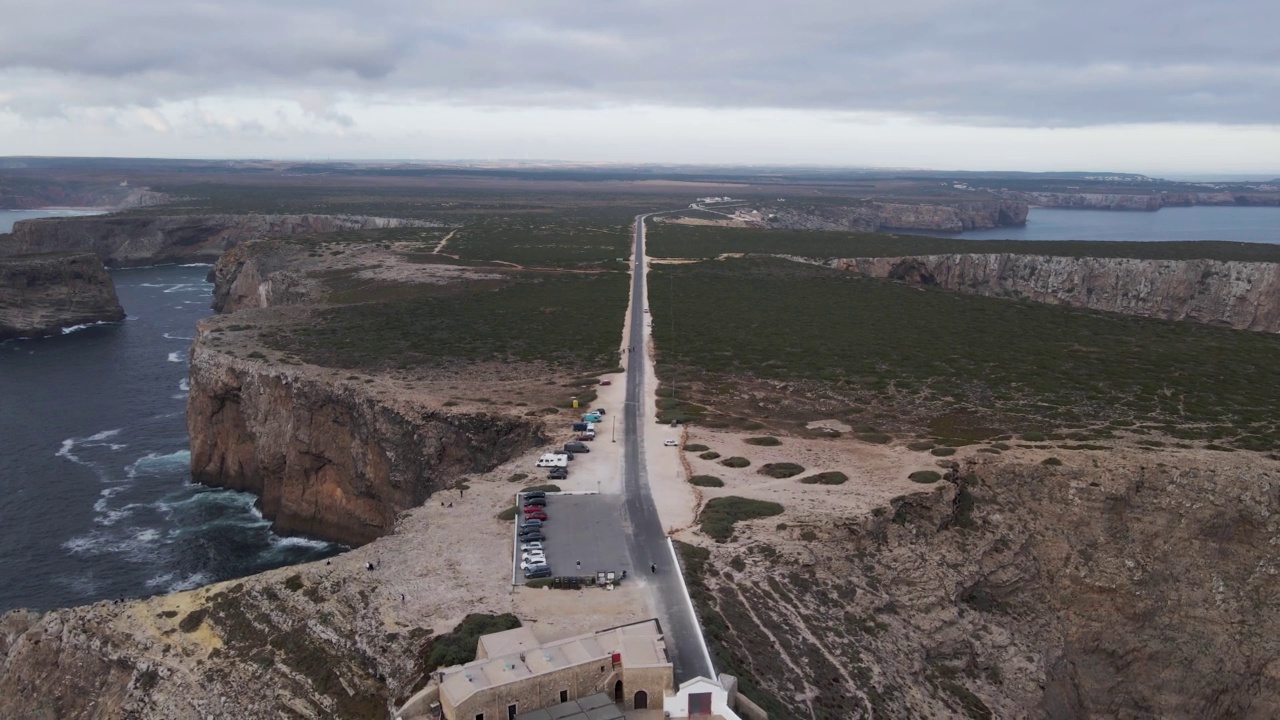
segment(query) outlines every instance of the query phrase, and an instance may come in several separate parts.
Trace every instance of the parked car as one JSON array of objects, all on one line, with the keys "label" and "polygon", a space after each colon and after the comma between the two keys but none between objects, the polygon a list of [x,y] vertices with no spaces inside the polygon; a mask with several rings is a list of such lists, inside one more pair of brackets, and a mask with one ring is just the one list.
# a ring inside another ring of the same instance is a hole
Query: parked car
[{"label": "parked car", "polygon": [[526,498],[545,498],[546,496],[545,491],[535,490],[531,490],[525,491],[521,494]]},{"label": "parked car", "polygon": [[536,562],[526,561],[522,561],[520,565],[520,569],[527,571],[541,567],[544,568],[548,566],[545,560]]},{"label": "parked car", "polygon": [[589,429],[588,424],[584,422],[574,422],[571,429],[575,432],[583,432]]},{"label": "parked car", "polygon": [[644,308],[643,312],[647,314],[648,313],[650,312],[648,308]]},{"label": "parked car", "polygon": [[548,479],[563,479],[567,478],[569,473],[567,468],[553,468],[548,473]]},{"label": "parked car", "polygon": [[535,551],[537,552],[525,553],[522,556],[522,562],[536,563],[539,562],[546,564],[547,560],[544,551]]},{"label": "parked car", "polygon": [[534,508],[532,509],[526,509],[525,513],[526,520],[533,520],[544,521],[548,520],[547,514],[539,508]]},{"label": "parked car", "polygon": [[531,506],[546,507],[547,502],[545,497],[525,497],[523,506],[527,508]]},{"label": "parked car", "polygon": [[564,457],[571,462],[574,458],[574,454],[572,452],[561,449],[559,450],[553,450],[550,454],[560,457]]},{"label": "parked car", "polygon": [[603,417],[607,414],[605,409],[603,408],[597,408],[593,411],[597,414]]},{"label": "parked car", "polygon": [[595,439],[596,435],[594,431],[585,431],[587,432],[580,433],[578,437],[578,441],[592,441]]},{"label": "parked car", "polygon": [[611,385],[611,381],[609,380],[601,380],[599,384],[601,386],[609,386]]},{"label": "parked car", "polygon": [[543,543],[539,541],[534,541],[532,542],[526,542],[521,544],[521,551],[536,550],[543,550]]},{"label": "parked car", "polygon": [[545,534],[538,530],[534,530],[529,532],[520,534],[520,540],[528,542],[542,542],[546,540]]},{"label": "parked car", "polygon": [[579,454],[590,452],[590,448],[584,443],[579,441],[573,441],[565,444],[566,449]]},{"label": "parked car", "polygon": [[540,530],[542,523],[542,519],[538,518],[526,518],[520,523],[521,530],[531,529]]},{"label": "parked car", "polygon": [[525,571],[524,575],[526,579],[533,579],[546,577],[550,577],[552,573],[548,565],[545,565],[533,568]]},{"label": "parked car", "polygon": [[668,439],[664,441],[664,446],[673,447],[677,446],[678,442],[673,439]]}]

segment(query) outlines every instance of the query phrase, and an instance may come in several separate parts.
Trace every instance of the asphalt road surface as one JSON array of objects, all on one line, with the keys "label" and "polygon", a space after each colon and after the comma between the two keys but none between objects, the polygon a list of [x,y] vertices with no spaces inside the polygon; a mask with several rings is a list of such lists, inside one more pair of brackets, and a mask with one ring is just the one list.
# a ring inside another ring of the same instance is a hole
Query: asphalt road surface
[{"label": "asphalt road surface", "polygon": [[[666,635],[666,642],[677,684],[697,676],[715,679],[704,652],[697,621],[685,600],[682,578],[678,567],[674,566],[665,534],[652,497],[644,460],[640,407],[647,398],[645,386],[645,361],[638,361],[628,352],[626,376],[626,402],[623,415],[624,471],[624,493],[623,512],[631,531],[627,537],[627,545],[635,574],[644,576],[653,589],[653,598]],[[640,215],[636,220],[629,344],[640,357],[646,357],[644,334],[647,299],[644,282],[644,221],[647,215]],[[657,573],[649,573],[654,564]]]}]

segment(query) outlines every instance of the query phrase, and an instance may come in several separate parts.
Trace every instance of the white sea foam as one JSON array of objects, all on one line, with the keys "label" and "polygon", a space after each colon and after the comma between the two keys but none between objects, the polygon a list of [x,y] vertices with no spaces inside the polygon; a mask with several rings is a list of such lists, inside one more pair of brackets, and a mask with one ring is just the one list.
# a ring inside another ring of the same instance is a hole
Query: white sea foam
[{"label": "white sea foam", "polygon": [[189,378],[184,378],[180,380],[179,389],[185,392],[190,391]]},{"label": "white sea foam", "polygon": [[166,332],[162,334],[165,339],[176,340],[184,340],[189,341],[195,339],[190,336],[185,336],[173,334]]},{"label": "white sea foam", "polygon": [[170,352],[167,357],[168,361],[176,363],[184,362],[183,356],[185,352],[179,351]]},{"label": "white sea foam", "polygon": [[112,324],[111,321],[98,321],[98,322],[79,324],[67,327],[62,329],[61,333],[65,335],[73,333],[77,331],[92,327],[101,325]]},{"label": "white sea foam", "polygon": [[179,267],[213,267],[213,263],[190,263],[188,264],[179,264]]},{"label": "white sea foam", "polygon": [[142,473],[152,474],[167,471],[171,471],[185,467],[190,464],[190,450],[181,450],[167,454],[150,453],[138,459],[126,468],[126,476],[131,479]]},{"label": "white sea foam", "polygon": [[[84,438],[69,438],[62,441],[60,449],[55,454],[56,457],[63,457],[73,462],[85,464],[78,456],[71,452],[77,445],[83,444],[88,445],[99,442],[118,435],[122,429],[113,429],[100,432]],[[116,449],[113,444],[113,449]]]}]

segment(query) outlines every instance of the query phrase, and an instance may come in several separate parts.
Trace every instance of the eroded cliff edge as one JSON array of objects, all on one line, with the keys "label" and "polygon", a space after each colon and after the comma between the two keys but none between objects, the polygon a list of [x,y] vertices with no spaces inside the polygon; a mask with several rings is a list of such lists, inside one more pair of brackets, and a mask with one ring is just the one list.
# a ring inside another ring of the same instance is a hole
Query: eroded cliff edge
[{"label": "eroded cliff edge", "polygon": [[175,215],[127,217],[107,216],[31,220],[15,223],[13,234],[0,236],[0,256],[45,252],[90,251],[99,255],[108,267],[125,267],[180,262],[213,263],[225,251],[237,245],[270,237],[343,231],[403,227],[436,227],[440,224],[432,221],[365,216],[333,215],[243,215],[217,214],[213,215]]},{"label": "eroded cliff edge", "polygon": [[1272,263],[1202,260],[1159,260],[1002,254],[955,254],[900,257],[842,258],[823,261],[829,266],[870,276],[941,287],[952,291],[1018,299],[1157,318],[1197,322],[1258,331],[1280,332],[1280,265]]},{"label": "eroded cliff edge", "polygon": [[540,420],[497,413],[453,413],[384,382],[345,380],[322,368],[246,359],[209,347],[210,336],[229,323],[229,318],[215,318],[201,322],[192,352],[187,423],[190,436],[192,479],[207,485],[252,492],[260,496],[259,507],[276,532],[309,536],[359,546],[391,532],[398,514],[421,503],[465,473],[488,471],[545,440]]},{"label": "eroded cliff edge", "polygon": [[86,252],[31,255],[9,258],[0,257],[0,341],[13,338],[37,337],[56,333],[65,328],[88,323],[120,321],[125,317],[111,278],[96,255]]}]

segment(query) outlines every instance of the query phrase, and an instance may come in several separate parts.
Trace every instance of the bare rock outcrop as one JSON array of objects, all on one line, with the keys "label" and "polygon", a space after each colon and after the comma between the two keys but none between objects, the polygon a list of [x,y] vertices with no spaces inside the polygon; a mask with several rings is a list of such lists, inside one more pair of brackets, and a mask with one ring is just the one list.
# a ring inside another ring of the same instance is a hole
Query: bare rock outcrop
[{"label": "bare rock outcrop", "polygon": [[188,215],[128,217],[104,216],[31,220],[18,222],[10,236],[0,235],[0,256],[45,252],[90,251],[99,255],[107,266],[125,267],[178,262],[215,262],[224,251],[240,244],[272,237],[354,230],[405,227],[435,227],[441,224],[432,221],[364,216],[332,215],[252,215]]},{"label": "bare rock outcrop", "polygon": [[0,256],[0,340],[22,337],[36,337],[56,333],[65,328],[83,324],[124,320],[125,314],[119,302],[112,280],[98,257],[91,252],[30,255],[6,258]]},{"label": "bare rock outcrop", "polygon": [[760,212],[767,226],[784,229],[871,232],[888,229],[911,230],[930,230],[954,232],[999,227],[1025,225],[1028,209],[1026,202],[1015,199],[964,202],[951,204],[866,202],[860,205],[792,205],[763,208]]},{"label": "bare rock outcrop", "polygon": [[345,381],[308,367],[241,360],[205,346],[213,320],[201,322],[190,365],[190,392],[187,412],[193,479],[207,485],[253,492],[260,496],[259,507],[277,532],[310,536],[358,546],[392,531],[398,513],[418,505],[463,473],[485,471],[544,441],[541,422],[529,418],[496,414],[452,413],[412,399],[379,397],[361,383]]},{"label": "bare rock outcrop", "polygon": [[1009,254],[958,254],[903,257],[845,258],[826,261],[829,266],[870,276],[936,286],[959,292],[1036,301],[1045,303],[1270,332],[1280,332],[1280,265],[1271,263],[1201,260],[1155,260],[1120,258],[1065,257]]},{"label": "bare rock outcrop", "polygon": [[1231,461],[1185,459],[1176,465],[1110,460],[1105,469],[1069,465],[1059,469],[1013,464],[986,468],[923,492],[898,498],[872,518],[793,518],[779,538],[762,531],[735,543],[711,547],[694,588],[728,660],[740,675],[765,687],[794,718],[856,717],[1271,718],[1280,713],[1279,618],[1270,601],[1280,589],[1273,544],[1280,541],[1280,483],[1273,463],[1243,458]]},{"label": "bare rock outcrop", "polygon": [[264,243],[238,245],[220,256],[210,274],[214,285],[212,309],[223,314],[247,308],[262,308],[280,305],[300,304],[315,300],[319,293],[315,283],[296,267],[302,250],[294,246],[273,245],[269,252],[256,252]]}]

